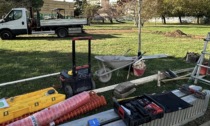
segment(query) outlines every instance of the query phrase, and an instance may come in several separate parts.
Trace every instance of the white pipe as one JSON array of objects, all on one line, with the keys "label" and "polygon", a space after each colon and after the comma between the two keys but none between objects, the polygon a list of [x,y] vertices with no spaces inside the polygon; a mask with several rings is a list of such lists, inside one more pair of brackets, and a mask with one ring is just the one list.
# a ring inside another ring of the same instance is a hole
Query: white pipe
[{"label": "white pipe", "polygon": [[[122,83],[126,83],[132,83],[136,85],[136,86],[144,84],[152,81],[157,80],[157,76],[159,75],[156,74],[142,78],[138,79],[125,82]],[[112,86],[103,87],[98,89],[92,90],[97,93],[105,92],[111,90],[113,90],[118,84],[114,84],[116,85],[110,85]],[[119,85],[120,84],[121,84],[120,82]]]},{"label": "white pipe", "polygon": [[[158,79],[158,74],[153,74],[155,75],[152,75],[145,77],[129,81],[125,82],[122,82],[124,83],[126,83],[131,84],[129,83],[135,84],[135,86],[143,85],[143,84],[154,81]],[[120,83],[117,84],[105,87],[100,88],[93,90],[94,92],[99,93],[100,93],[112,90],[117,86],[117,85],[122,84]],[[179,73],[185,72],[193,70],[193,68],[185,68],[187,69],[182,69],[175,71],[174,72],[178,74]]]},{"label": "white pipe", "polygon": [[0,87],[7,85],[16,84],[17,83],[24,82],[37,79],[48,77],[55,76],[60,74],[60,72],[56,73],[54,73],[40,76],[29,78],[19,80],[10,82],[2,83],[1,82]]}]

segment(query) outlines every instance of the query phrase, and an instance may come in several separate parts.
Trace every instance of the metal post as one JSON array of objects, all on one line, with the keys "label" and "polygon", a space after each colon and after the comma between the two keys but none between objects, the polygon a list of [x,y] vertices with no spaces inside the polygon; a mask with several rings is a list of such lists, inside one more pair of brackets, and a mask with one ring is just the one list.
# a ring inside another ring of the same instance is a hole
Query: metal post
[{"label": "metal post", "polygon": [[[139,0],[138,9],[138,18],[139,16],[138,25],[138,58],[140,56],[141,56],[141,4],[142,0]],[[141,57],[140,57],[140,58],[141,58]]]},{"label": "metal post", "polygon": [[72,73],[73,71],[73,76],[76,76],[76,60],[75,62],[76,58],[75,54],[76,56],[75,52],[76,54],[75,47],[76,49],[75,44],[75,39],[73,39],[72,42],[72,61],[73,69]]},{"label": "metal post", "polygon": [[89,66],[88,73],[91,73],[91,38],[89,38],[88,41],[88,64]]}]

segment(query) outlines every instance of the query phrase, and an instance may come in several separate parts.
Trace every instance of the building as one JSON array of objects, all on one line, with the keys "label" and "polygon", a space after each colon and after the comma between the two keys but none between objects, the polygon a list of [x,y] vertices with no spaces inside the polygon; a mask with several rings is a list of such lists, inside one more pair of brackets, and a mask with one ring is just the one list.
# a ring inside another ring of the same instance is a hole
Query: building
[{"label": "building", "polygon": [[44,0],[44,3],[42,8],[41,9],[40,14],[42,14],[44,16],[48,16],[52,14],[55,14],[56,12],[53,13],[52,10],[56,8],[60,8],[65,9],[65,15],[63,10],[62,12],[61,10],[61,14],[66,16],[69,17],[73,17],[74,15],[74,3],[72,2],[56,1],[52,0]]},{"label": "building", "polygon": [[93,5],[100,5],[102,7],[108,4],[109,4],[109,0],[87,0],[87,2]]}]

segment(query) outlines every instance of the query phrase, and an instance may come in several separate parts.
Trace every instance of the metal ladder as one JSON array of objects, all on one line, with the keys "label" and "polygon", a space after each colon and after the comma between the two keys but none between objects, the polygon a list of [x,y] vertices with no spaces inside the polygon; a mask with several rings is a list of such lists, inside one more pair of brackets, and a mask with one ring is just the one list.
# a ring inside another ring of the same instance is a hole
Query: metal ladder
[{"label": "metal ladder", "polygon": [[206,65],[203,65],[203,60],[204,62],[205,55],[209,55],[210,57],[210,52],[207,52],[207,47],[208,43],[210,40],[210,31],[207,35],[206,39],[204,39],[204,46],[198,61],[197,62],[197,63],[191,75],[191,76],[190,80],[194,80],[194,84],[197,84],[198,80],[200,80],[208,85],[210,85],[210,81],[206,79],[202,78],[205,76],[201,76],[200,73],[201,67],[206,68],[207,68],[207,72],[209,68],[210,70],[210,66]]}]

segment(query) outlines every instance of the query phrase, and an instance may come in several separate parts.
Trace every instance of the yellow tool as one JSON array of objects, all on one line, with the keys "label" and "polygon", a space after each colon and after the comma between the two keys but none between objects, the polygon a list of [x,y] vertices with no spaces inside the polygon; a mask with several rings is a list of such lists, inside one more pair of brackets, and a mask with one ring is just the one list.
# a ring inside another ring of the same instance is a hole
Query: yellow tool
[{"label": "yellow tool", "polygon": [[52,87],[48,88],[33,92],[22,95],[17,96],[6,99],[7,103],[8,103],[9,107],[5,108],[0,108],[0,124],[22,116],[26,114],[32,113],[48,107],[57,103],[61,101],[65,100],[65,95],[61,94],[57,94],[59,93],[53,88]]}]

